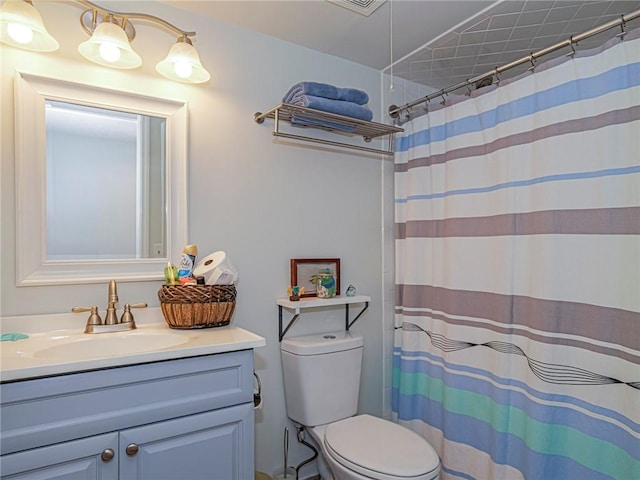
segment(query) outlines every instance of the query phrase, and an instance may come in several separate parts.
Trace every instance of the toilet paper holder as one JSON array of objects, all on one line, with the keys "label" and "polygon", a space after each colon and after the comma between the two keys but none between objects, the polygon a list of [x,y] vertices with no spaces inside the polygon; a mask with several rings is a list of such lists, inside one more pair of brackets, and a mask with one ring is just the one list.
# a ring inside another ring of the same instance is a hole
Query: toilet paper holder
[{"label": "toilet paper holder", "polygon": [[259,377],[254,370],[253,374],[254,378],[254,386],[253,397],[254,409],[262,409],[261,381]]}]

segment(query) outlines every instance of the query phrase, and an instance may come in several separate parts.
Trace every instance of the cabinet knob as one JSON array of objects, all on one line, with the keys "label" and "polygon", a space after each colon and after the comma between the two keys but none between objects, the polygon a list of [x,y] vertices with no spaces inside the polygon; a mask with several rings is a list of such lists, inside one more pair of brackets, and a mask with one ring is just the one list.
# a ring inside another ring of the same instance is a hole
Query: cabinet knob
[{"label": "cabinet knob", "polygon": [[134,443],[131,443],[126,447],[125,452],[128,456],[134,456],[137,454],[138,450],[138,445]]},{"label": "cabinet knob", "polygon": [[101,454],[101,460],[104,462],[108,462],[114,458],[115,453],[113,449],[105,449]]}]

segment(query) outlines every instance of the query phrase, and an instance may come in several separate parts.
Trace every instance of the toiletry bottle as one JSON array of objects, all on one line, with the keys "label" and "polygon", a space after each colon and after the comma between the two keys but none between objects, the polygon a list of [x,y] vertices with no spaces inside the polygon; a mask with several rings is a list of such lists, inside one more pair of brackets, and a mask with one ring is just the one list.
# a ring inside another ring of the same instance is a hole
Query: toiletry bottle
[{"label": "toiletry bottle", "polygon": [[164,271],[165,279],[165,283],[168,285],[175,285],[179,284],[178,277],[178,271],[176,267],[169,262]]},{"label": "toiletry bottle", "polygon": [[188,245],[184,248],[178,272],[178,278],[180,279],[185,278],[191,276],[193,270],[195,266],[196,259],[198,252],[197,245]]}]

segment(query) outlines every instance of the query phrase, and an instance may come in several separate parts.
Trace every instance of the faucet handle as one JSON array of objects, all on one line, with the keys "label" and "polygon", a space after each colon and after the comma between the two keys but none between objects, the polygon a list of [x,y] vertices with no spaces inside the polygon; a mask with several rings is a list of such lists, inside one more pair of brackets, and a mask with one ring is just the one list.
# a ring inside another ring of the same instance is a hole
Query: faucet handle
[{"label": "faucet handle", "polygon": [[130,310],[131,306],[130,304],[125,304],[124,309],[124,311],[121,317],[120,322],[121,324],[130,323],[133,325],[135,325],[134,319],[133,315]]},{"label": "faucet handle", "polygon": [[149,305],[148,304],[143,302],[143,303],[128,304],[130,308],[145,308]]},{"label": "faucet handle", "polygon": [[72,308],[72,313],[80,313],[90,311],[90,315],[87,321],[87,325],[102,325],[102,320],[98,312],[98,306],[94,305],[90,307],[82,307],[76,306]]},{"label": "faucet handle", "polygon": [[146,308],[148,303],[137,303],[135,304],[125,304],[124,311],[121,317],[120,322],[121,324],[128,323],[132,324],[132,328],[136,328],[134,318],[131,312],[131,308]]}]

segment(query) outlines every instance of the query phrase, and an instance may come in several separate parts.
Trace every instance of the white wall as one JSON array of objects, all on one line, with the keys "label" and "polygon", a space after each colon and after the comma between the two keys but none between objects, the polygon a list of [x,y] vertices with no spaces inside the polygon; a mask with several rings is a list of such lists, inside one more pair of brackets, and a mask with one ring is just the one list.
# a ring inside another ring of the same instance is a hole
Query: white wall
[{"label": "white wall", "polygon": [[[15,288],[14,142],[12,77],[14,69],[188,101],[190,114],[189,181],[189,242],[197,244],[202,254],[224,249],[240,272],[237,306],[232,323],[266,337],[267,345],[255,352],[255,367],[263,383],[264,407],[256,416],[256,469],[270,473],[282,463],[282,428],[291,427],[291,463],[298,463],[309,454],[306,448],[296,443],[293,426],[286,418],[281,374],[275,298],[284,296],[289,280],[289,258],[338,257],[342,259],[342,291],[351,283],[373,299],[367,313],[354,325],[353,332],[364,335],[366,345],[360,411],[379,415],[383,413],[382,343],[383,319],[383,274],[389,279],[389,266],[383,268],[383,249],[392,248],[392,209],[382,203],[391,201],[382,184],[388,189],[393,164],[380,156],[278,140],[271,136],[272,120],[257,126],[252,114],[275,106],[289,87],[298,81],[311,80],[361,88],[369,93],[376,121],[387,122],[381,115],[381,73],[362,66],[267,37],[185,13],[154,2],[118,3],[112,8],[156,14],[182,28],[197,31],[194,43],[213,78],[206,86],[189,86],[170,82],[155,75],[154,67],[176,39],[156,27],[134,22],[139,33],[132,46],[144,57],[142,70],[133,72],[110,70],[82,60],[75,47],[87,38],[77,21],[82,9],[71,3],[35,2],[49,29],[61,44],[61,50],[50,54],[28,53],[2,45],[1,188],[2,241],[0,314],[7,315],[66,312],[74,305],[106,305],[107,285]],[[344,310],[330,310],[301,315],[289,335],[344,328]],[[156,306],[159,281],[119,284],[121,303],[147,302]],[[118,182],[105,189],[105,194],[118,195]],[[85,316],[78,316],[79,327]]]}]

